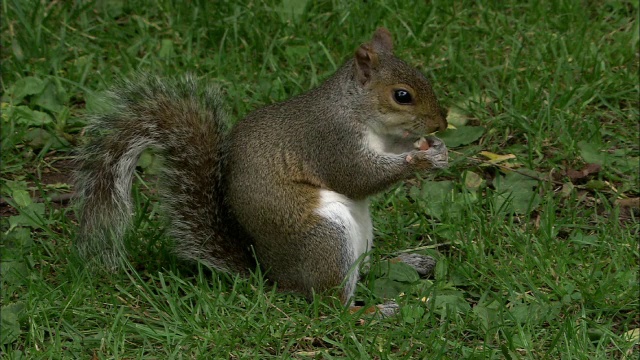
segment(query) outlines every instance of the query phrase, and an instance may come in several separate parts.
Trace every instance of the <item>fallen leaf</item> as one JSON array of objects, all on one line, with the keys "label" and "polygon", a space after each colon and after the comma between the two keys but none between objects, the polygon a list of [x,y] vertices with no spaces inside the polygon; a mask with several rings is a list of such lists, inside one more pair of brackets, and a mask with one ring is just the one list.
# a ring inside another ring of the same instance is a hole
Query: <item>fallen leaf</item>
[{"label": "fallen leaf", "polygon": [[[635,328],[626,332],[623,336],[624,337],[630,342],[636,345],[640,343],[640,328]],[[636,346],[632,346],[627,352],[627,356],[631,356]]]},{"label": "fallen leaf", "polygon": [[598,173],[601,169],[601,165],[594,163],[588,163],[583,169],[582,171],[587,173],[588,174],[593,174]]},{"label": "fallen leaf", "polygon": [[571,182],[567,182],[569,183],[564,183],[560,192],[560,195],[565,198],[569,197],[573,191],[575,187]]},{"label": "fallen leaf", "polygon": [[485,181],[481,176],[471,171],[465,171],[463,174],[464,184],[467,189],[474,191],[481,187]]},{"label": "fallen leaf", "polygon": [[607,188],[607,182],[600,180],[590,180],[585,185],[587,189],[592,190],[603,190]]},{"label": "fallen leaf", "polygon": [[513,154],[509,154],[501,155],[486,151],[481,151],[479,154],[488,158],[490,163],[495,164],[506,161],[512,159],[516,159],[516,156]]},{"label": "fallen leaf", "polygon": [[452,106],[449,110],[447,116],[447,122],[451,125],[455,127],[459,126],[463,126],[467,123],[469,118],[463,111],[463,110],[456,106]]},{"label": "fallen leaf", "polygon": [[594,163],[587,163],[581,170],[569,169],[565,171],[566,176],[571,180],[571,182],[575,183],[580,180],[584,179],[593,174],[597,174],[601,169],[601,165]]},{"label": "fallen leaf", "polygon": [[621,207],[625,207],[636,208],[636,209],[640,208],[640,198],[628,198],[624,199],[619,199],[614,202]]},{"label": "fallen leaf", "polygon": [[[322,353],[319,351],[299,351],[295,353],[297,355],[307,357],[315,357]],[[363,325],[364,322],[360,324],[358,325]]]},{"label": "fallen leaf", "polygon": [[625,332],[624,336],[631,342],[638,343],[640,342],[640,328],[636,328]]},{"label": "fallen leaf", "polygon": [[448,111],[447,120],[450,125],[450,128],[454,129],[458,127],[464,126],[468,123],[469,119],[474,118],[474,115],[469,113],[468,110],[480,107],[485,107],[494,101],[492,98],[484,94],[472,96],[465,100],[452,105]]},{"label": "fallen leaf", "polygon": [[620,211],[619,214],[620,220],[629,220],[633,218],[632,213],[635,217],[640,216],[640,198],[627,198],[625,199],[617,199],[614,204],[620,207]]}]

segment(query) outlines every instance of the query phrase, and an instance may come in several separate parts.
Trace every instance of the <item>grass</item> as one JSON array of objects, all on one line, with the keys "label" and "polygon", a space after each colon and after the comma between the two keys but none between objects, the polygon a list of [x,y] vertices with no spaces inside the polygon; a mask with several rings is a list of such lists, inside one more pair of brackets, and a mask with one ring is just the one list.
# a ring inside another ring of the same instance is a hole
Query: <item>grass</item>
[{"label": "grass", "polygon": [[[638,220],[639,172],[638,4],[633,1],[464,2],[432,1],[427,5],[404,1],[350,2],[344,1],[89,1],[61,2],[2,0],[2,166],[1,179],[2,331],[0,350],[5,359],[66,358],[464,358],[637,359],[639,352]],[[442,134],[451,148],[452,167],[397,186],[374,198],[372,205],[377,242],[373,257],[382,260],[406,250],[433,254],[439,261],[433,278],[417,280],[407,273],[391,275],[380,270],[363,281],[356,298],[374,304],[385,294],[394,296],[403,308],[398,317],[379,319],[349,312],[322,298],[309,304],[296,295],[277,293],[258,273],[250,279],[239,279],[178,261],[171,255],[153,193],[153,181],[141,179],[134,191],[137,207],[131,244],[131,267],[113,275],[84,269],[72,246],[77,224],[65,195],[73,191],[70,178],[74,144],[82,140],[83,114],[99,107],[98,93],[137,69],[168,76],[190,72],[222,86],[234,120],[257,108],[312,88],[336,69],[379,26],[387,26],[395,37],[396,53],[428,75],[457,128]],[[480,151],[516,157],[494,165],[480,164]]]}]

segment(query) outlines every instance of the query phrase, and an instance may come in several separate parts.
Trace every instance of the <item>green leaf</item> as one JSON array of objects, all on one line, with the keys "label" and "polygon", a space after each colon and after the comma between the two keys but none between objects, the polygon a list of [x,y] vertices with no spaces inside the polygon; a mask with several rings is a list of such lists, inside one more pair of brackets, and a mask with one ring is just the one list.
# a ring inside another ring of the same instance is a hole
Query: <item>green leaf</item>
[{"label": "green leaf", "polygon": [[49,114],[35,110],[33,110],[26,106],[17,106],[12,108],[10,116],[14,116],[18,124],[29,126],[41,126],[53,124],[53,120]]},{"label": "green leaf", "polygon": [[23,140],[28,143],[29,146],[35,149],[40,149],[46,147],[57,149],[67,148],[70,144],[64,138],[52,135],[52,133],[42,128],[30,128],[24,136]]},{"label": "green leaf", "polygon": [[409,195],[414,199],[420,201],[421,208],[430,216],[442,220],[447,215],[459,215],[462,210],[463,195],[455,190],[454,181],[427,181],[423,182],[421,190],[416,187],[411,189]]},{"label": "green leaf", "polygon": [[[0,258],[4,261],[20,260],[23,259],[23,255],[27,254],[33,246],[33,241],[30,229],[21,227],[18,227],[4,234],[3,241],[3,245],[0,249]],[[6,275],[3,270],[2,274]]]},{"label": "green leaf", "polygon": [[447,147],[452,148],[458,147],[462,145],[466,145],[471,143],[479,139],[484,134],[485,128],[480,126],[462,126],[456,129],[448,129],[442,132],[438,132],[438,137],[443,140]]},{"label": "green leaf", "polygon": [[394,281],[403,282],[407,282],[412,283],[419,280],[419,276],[416,270],[410,266],[401,262],[381,261],[372,265],[370,272],[374,277],[379,278],[385,277],[390,279]]},{"label": "green leaf", "polygon": [[276,10],[280,16],[282,22],[291,22],[296,23],[304,12],[308,2],[308,0],[282,0],[281,4],[276,8]]},{"label": "green leaf", "polygon": [[411,283],[415,282],[419,280],[419,275],[416,270],[409,265],[401,262],[395,263],[390,263],[388,277],[392,280],[400,282],[404,282]]},{"label": "green leaf", "polygon": [[405,292],[410,288],[410,284],[395,281],[388,278],[382,278],[378,279],[375,279],[373,283],[373,292],[377,297],[386,299],[393,298],[397,297],[400,293]]},{"label": "green leaf", "polygon": [[537,192],[533,189],[538,186],[538,181],[524,175],[514,172],[510,172],[503,176],[499,176],[494,179],[494,185],[497,193],[495,196],[495,208],[502,211],[511,213],[524,214],[528,213],[539,205],[541,200]]},{"label": "green leaf", "polygon": [[417,305],[407,304],[401,308],[401,313],[402,319],[404,323],[414,323],[422,318],[425,314],[425,310],[423,306]]},{"label": "green leaf", "polygon": [[489,300],[488,302],[480,301],[472,310],[476,317],[482,328],[486,331],[492,328],[500,323],[501,319],[501,308],[502,306],[500,302],[496,300]]},{"label": "green leaf", "polygon": [[640,158],[638,157],[631,156],[631,154],[627,154],[616,158],[616,167],[621,171],[625,173],[638,174],[640,169]]},{"label": "green leaf", "polygon": [[21,286],[26,284],[26,280],[29,273],[27,265],[24,261],[4,261],[0,262],[0,269],[2,272],[2,282],[16,286]]},{"label": "green leaf", "polygon": [[450,294],[445,294],[437,295],[434,299],[434,307],[436,312],[440,314],[444,314],[447,309],[462,313],[469,311],[471,308],[464,296],[462,292],[455,291]]},{"label": "green leaf", "polygon": [[1,322],[0,333],[0,344],[5,345],[15,342],[19,337],[22,332],[20,326],[19,320],[24,312],[25,306],[21,303],[15,303],[2,306],[0,313]]},{"label": "green leaf", "polygon": [[19,226],[26,226],[34,228],[39,228],[43,226],[43,218],[45,211],[45,203],[33,203],[26,207],[20,209],[20,214],[18,215],[9,217],[10,231]]},{"label": "green leaf", "polygon": [[512,342],[515,347],[518,348],[524,348],[528,346],[531,346],[527,344],[532,344],[532,340],[530,334],[526,332],[522,332],[518,333],[515,333],[512,338]]},{"label": "green leaf", "polygon": [[507,344],[501,344],[500,348],[503,356],[506,360],[511,360],[514,358],[519,358],[519,356],[515,356],[511,355],[513,354],[506,345]]},{"label": "green leaf", "polygon": [[498,319],[497,313],[499,312],[494,309],[491,309],[483,305],[478,305],[473,308],[473,312],[477,317],[483,329],[486,331],[495,325]]},{"label": "green leaf", "polygon": [[569,241],[582,245],[596,245],[600,242],[598,236],[594,235],[585,235],[581,232],[577,232],[570,237]]},{"label": "green leaf", "polygon": [[580,151],[581,156],[586,163],[593,163],[603,165],[608,162],[606,153],[601,151],[596,145],[589,143],[585,141],[581,141],[577,144]]},{"label": "green leaf", "polygon": [[373,265],[369,273],[375,278],[373,281],[373,291],[376,296],[383,298],[392,298],[397,296],[402,292],[407,292],[413,284],[414,284],[420,279],[417,271],[407,264],[399,262],[382,261]]},{"label": "green leaf", "polygon": [[587,189],[594,190],[603,190],[608,188],[609,187],[605,181],[593,179],[588,181],[585,185]]},{"label": "green leaf", "polygon": [[560,312],[562,304],[558,302],[551,302],[542,304],[535,303],[529,304],[521,303],[510,306],[509,313],[513,316],[514,320],[521,324],[526,324],[531,326],[554,320]]},{"label": "green leaf", "polygon": [[12,94],[13,92],[14,101],[17,102],[23,99],[24,97],[41,93],[45,87],[45,82],[39,78],[33,77],[25,77],[20,79],[14,84]]},{"label": "green leaf", "polygon": [[60,88],[51,82],[47,82],[45,87],[43,91],[35,95],[33,100],[34,104],[35,104],[46,110],[50,111],[54,113],[58,113],[64,109],[64,104],[67,99],[67,95],[63,88]]},{"label": "green leaf", "polygon": [[32,204],[32,200],[28,192],[28,191],[20,189],[16,189],[12,191],[12,197],[18,208],[25,208]]},{"label": "green leaf", "polygon": [[174,45],[172,40],[168,39],[163,39],[161,42],[161,46],[158,55],[161,58],[169,58],[173,56],[174,56]]},{"label": "green leaf", "polygon": [[87,112],[92,113],[101,113],[109,111],[113,111],[113,109],[106,97],[101,95],[100,93],[91,91],[87,91],[84,95],[85,107]]}]

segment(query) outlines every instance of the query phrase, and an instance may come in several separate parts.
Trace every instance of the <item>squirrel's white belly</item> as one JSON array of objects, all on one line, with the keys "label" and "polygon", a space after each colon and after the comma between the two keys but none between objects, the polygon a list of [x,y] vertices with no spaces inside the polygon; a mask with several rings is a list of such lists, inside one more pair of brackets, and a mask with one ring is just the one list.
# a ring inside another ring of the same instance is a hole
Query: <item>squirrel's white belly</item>
[{"label": "squirrel's white belly", "polygon": [[372,245],[373,235],[373,229],[369,209],[369,204],[368,200],[363,200],[355,201],[339,193],[328,190],[320,190],[320,205],[316,212],[325,219],[334,223],[345,230],[348,244],[353,253],[353,261],[355,262],[361,255],[370,251]]}]

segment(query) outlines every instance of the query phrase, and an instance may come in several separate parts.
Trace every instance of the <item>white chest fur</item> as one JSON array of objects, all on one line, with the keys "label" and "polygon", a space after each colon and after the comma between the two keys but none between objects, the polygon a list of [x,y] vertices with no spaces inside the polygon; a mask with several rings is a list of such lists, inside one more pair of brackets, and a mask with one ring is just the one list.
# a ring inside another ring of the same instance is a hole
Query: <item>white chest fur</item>
[{"label": "white chest fur", "polygon": [[398,136],[384,136],[377,133],[372,130],[367,132],[365,139],[365,146],[367,146],[369,150],[379,155],[392,154],[401,154],[413,150],[413,143],[411,140]]},{"label": "white chest fur", "polygon": [[387,145],[383,138],[377,134],[370,130],[367,134],[366,139],[369,149],[376,153],[381,154],[383,154],[387,152]]},{"label": "white chest fur", "polygon": [[348,244],[347,245],[352,252],[354,262],[363,254],[371,250],[373,235],[373,229],[367,200],[354,201],[339,193],[327,190],[320,190],[320,205],[317,212],[320,216],[344,229]]}]

